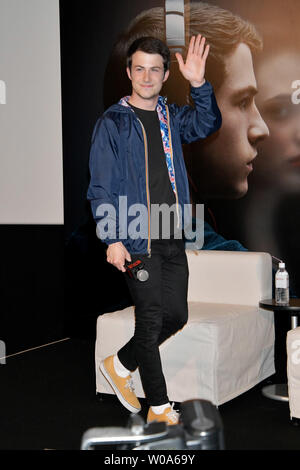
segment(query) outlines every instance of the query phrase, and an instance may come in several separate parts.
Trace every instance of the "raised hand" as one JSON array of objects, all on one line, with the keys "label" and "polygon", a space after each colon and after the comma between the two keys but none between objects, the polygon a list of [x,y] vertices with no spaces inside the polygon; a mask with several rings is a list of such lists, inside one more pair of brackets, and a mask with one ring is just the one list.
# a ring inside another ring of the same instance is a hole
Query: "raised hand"
[{"label": "raised hand", "polygon": [[202,85],[205,81],[204,77],[205,73],[205,67],[206,61],[209,51],[209,45],[205,45],[206,37],[199,35],[191,37],[185,64],[181,54],[177,52],[175,55],[178,62],[180,71],[185,79],[187,79],[193,87],[198,87]]}]

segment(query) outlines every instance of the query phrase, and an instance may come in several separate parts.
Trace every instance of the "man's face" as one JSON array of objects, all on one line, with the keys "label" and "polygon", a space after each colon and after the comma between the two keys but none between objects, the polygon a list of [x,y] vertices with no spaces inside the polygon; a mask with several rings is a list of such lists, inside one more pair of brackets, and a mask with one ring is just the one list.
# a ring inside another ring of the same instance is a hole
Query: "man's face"
[{"label": "man's face", "polygon": [[149,54],[141,51],[137,51],[132,56],[132,62],[131,69],[127,68],[127,73],[132,85],[132,89],[131,102],[138,107],[147,108],[157,100],[163,84],[168,79],[169,72],[164,73],[163,57],[158,54]]},{"label": "man's face", "polygon": [[254,97],[257,92],[251,52],[247,45],[240,43],[232,54],[225,59],[227,73],[224,81],[216,93],[217,102],[222,114],[222,125],[219,131],[202,142],[198,143],[196,148],[192,149],[193,155],[191,173],[192,179],[197,188],[200,199],[211,198],[239,198],[246,194],[248,187],[248,177],[255,166],[254,160],[257,155],[257,146],[258,142],[268,136],[268,129],[256,107]]}]

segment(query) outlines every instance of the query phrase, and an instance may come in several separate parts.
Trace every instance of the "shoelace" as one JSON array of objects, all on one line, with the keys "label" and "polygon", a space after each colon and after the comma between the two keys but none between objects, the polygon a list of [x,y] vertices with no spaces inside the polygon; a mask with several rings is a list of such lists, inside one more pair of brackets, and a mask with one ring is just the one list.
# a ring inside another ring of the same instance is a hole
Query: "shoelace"
[{"label": "shoelace", "polygon": [[127,379],[126,383],[125,388],[127,388],[131,391],[130,392],[134,393],[135,389],[134,388],[133,380],[134,379],[131,378]]},{"label": "shoelace", "polygon": [[171,406],[171,410],[167,413],[166,414],[169,419],[174,423],[177,423],[179,419],[179,413],[175,410],[174,409],[174,401]]}]

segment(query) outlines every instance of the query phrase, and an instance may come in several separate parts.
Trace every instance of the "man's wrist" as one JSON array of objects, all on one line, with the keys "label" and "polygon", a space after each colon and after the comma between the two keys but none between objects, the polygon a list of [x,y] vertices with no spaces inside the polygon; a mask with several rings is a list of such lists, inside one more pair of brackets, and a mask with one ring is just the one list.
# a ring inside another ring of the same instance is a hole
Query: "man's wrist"
[{"label": "man's wrist", "polygon": [[112,241],[114,242],[107,243],[109,249],[109,247],[119,246],[123,246],[123,243],[119,241]]},{"label": "man's wrist", "polygon": [[198,88],[202,86],[206,81],[204,78],[201,82],[195,81],[190,81],[190,85],[194,88]]}]

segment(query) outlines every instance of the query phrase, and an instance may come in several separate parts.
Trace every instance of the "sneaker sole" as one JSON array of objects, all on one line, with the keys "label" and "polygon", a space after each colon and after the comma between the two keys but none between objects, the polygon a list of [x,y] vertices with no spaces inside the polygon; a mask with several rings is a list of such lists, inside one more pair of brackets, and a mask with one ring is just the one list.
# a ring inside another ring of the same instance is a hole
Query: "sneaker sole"
[{"label": "sneaker sole", "polygon": [[137,408],[132,405],[126,401],[126,400],[120,392],[119,390],[110,376],[103,363],[104,362],[101,362],[99,368],[102,373],[115,393],[117,397],[124,407],[130,411],[131,412],[136,414],[137,413],[141,410],[141,407]]}]

